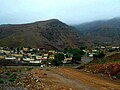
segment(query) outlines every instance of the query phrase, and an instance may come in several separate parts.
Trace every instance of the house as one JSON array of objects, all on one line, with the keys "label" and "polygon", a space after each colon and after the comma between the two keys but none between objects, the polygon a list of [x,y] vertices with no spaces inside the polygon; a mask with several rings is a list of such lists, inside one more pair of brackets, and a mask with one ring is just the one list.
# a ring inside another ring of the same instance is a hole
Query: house
[{"label": "house", "polygon": [[88,56],[92,58],[93,56],[93,54],[89,54]]},{"label": "house", "polygon": [[28,50],[29,52],[29,48],[27,48],[23,47],[23,51],[27,52]]},{"label": "house", "polygon": [[28,57],[29,56],[33,55],[31,53],[27,53]]},{"label": "house", "polygon": [[5,58],[5,56],[0,56],[0,60]]},{"label": "house", "polygon": [[49,60],[51,60],[55,59],[54,55],[49,55]]},{"label": "house", "polygon": [[99,52],[99,51],[95,49],[91,51],[94,53]]},{"label": "house", "polygon": [[34,61],[34,59],[32,58],[23,58],[23,61],[29,62],[30,61]]},{"label": "house", "polygon": [[43,54],[44,57],[48,57],[48,54]]},{"label": "house", "polygon": [[43,59],[44,61],[47,60],[47,57],[42,57],[42,61]]},{"label": "house", "polygon": [[43,61],[44,59],[44,61],[48,59],[48,54],[44,54],[42,58]]},{"label": "house", "polygon": [[31,61],[28,63],[37,64],[41,64],[41,60],[37,61]]},{"label": "house", "polygon": [[41,62],[41,64],[46,64],[46,63],[48,59],[47,57],[42,57]]},{"label": "house", "polygon": [[12,56],[17,57],[23,57],[23,55],[21,54],[11,54]]},{"label": "house", "polygon": [[16,60],[20,61],[23,57],[23,55],[21,54],[10,54],[14,57],[16,57]]},{"label": "house", "polygon": [[42,56],[36,56],[36,60],[42,60]]},{"label": "house", "polygon": [[8,60],[16,60],[16,57],[10,56],[6,56],[5,59]]},{"label": "house", "polygon": [[104,49],[107,47],[102,46],[99,48]]},{"label": "house", "polygon": [[66,58],[65,56],[65,59],[63,61],[64,64],[69,63],[71,63],[72,59],[72,57]]},{"label": "house", "polygon": [[0,50],[0,53],[3,53],[4,51],[5,50]]},{"label": "house", "polygon": [[11,52],[9,51],[4,50],[4,52],[5,54],[10,55]]},{"label": "house", "polygon": [[5,47],[0,47],[0,50],[3,50],[4,48]]},{"label": "house", "polygon": [[71,61],[72,59],[72,57],[68,57],[70,58],[66,58],[63,60],[67,61]]},{"label": "house", "polygon": [[50,54],[55,54],[55,51],[54,50],[50,50],[49,53]]},{"label": "house", "polygon": [[112,47],[112,49],[119,49],[120,47],[116,46],[117,47]]}]

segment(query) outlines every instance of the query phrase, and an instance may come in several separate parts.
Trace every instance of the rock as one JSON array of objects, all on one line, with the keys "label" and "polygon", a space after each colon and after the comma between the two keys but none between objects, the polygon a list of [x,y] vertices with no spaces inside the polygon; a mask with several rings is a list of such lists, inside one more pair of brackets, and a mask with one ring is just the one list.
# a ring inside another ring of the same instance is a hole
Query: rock
[{"label": "rock", "polygon": [[45,72],[44,75],[47,75]]},{"label": "rock", "polygon": [[91,71],[86,71],[88,73]]}]

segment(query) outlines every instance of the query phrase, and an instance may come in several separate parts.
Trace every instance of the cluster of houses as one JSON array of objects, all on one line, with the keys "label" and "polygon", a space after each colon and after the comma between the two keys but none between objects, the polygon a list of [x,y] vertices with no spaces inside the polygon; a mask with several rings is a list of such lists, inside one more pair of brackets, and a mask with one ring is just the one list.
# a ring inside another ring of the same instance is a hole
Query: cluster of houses
[{"label": "cluster of houses", "polygon": [[120,47],[118,46],[96,46],[98,47],[91,48],[84,50],[82,50],[86,53],[81,59],[81,60],[83,63],[87,63],[93,60],[94,59],[94,55],[99,53],[102,52],[107,55],[108,54],[112,52],[120,52]]},{"label": "cluster of houses", "polygon": [[[0,60],[14,60],[18,62],[19,61],[21,63],[32,64],[43,65],[48,64],[46,65],[51,65],[51,61],[55,58],[54,55],[56,53],[63,53],[65,55],[63,52],[59,52],[54,50],[48,50],[41,48],[43,49],[35,48],[24,48],[26,47],[20,48],[12,48],[4,47],[0,47]],[[71,61],[72,59],[72,57],[66,58],[65,56],[65,59],[63,61],[64,63],[68,61]]]},{"label": "cluster of houses", "polygon": [[105,54],[112,52],[120,52],[120,47],[118,46],[98,46],[100,47],[95,47],[91,49],[90,48],[88,52],[90,56],[92,56],[96,53],[99,53],[101,50],[103,53],[107,53]]},{"label": "cluster of houses", "polygon": [[[0,60],[15,60],[21,63],[37,64],[43,65],[48,64],[46,65],[51,65],[51,61],[55,58],[54,55],[54,54],[59,53],[63,53],[65,57],[65,60],[64,58],[63,63],[71,62],[72,60],[73,55],[72,54],[68,55],[71,57],[66,57],[66,54],[62,52],[60,52],[53,50],[47,50],[43,48],[42,49],[40,48],[25,48],[27,47],[19,48],[12,48],[4,47],[0,47]],[[120,47],[116,46],[118,47],[108,47],[110,48],[102,46],[101,47],[97,47],[97,49],[93,48],[94,49],[88,49],[82,50],[86,53],[85,54],[81,59],[81,61],[85,62],[89,62],[89,61],[93,60],[93,55],[100,52],[101,51],[106,52],[107,50],[107,52],[111,50],[113,50],[120,51]]]}]

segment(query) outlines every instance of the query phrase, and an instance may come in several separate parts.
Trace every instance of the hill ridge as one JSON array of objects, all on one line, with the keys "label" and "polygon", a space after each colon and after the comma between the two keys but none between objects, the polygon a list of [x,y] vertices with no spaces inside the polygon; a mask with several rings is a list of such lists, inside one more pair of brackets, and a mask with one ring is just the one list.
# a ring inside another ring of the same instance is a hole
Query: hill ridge
[{"label": "hill ridge", "polygon": [[12,25],[4,26],[0,26],[0,46],[19,47],[27,46],[34,47],[42,47],[50,49],[55,49],[62,50],[67,47],[74,48],[75,48],[79,47],[80,41],[80,34],[75,28],[68,25],[62,22],[57,19],[49,19],[51,20],[43,21],[38,21],[33,23],[23,24]]}]

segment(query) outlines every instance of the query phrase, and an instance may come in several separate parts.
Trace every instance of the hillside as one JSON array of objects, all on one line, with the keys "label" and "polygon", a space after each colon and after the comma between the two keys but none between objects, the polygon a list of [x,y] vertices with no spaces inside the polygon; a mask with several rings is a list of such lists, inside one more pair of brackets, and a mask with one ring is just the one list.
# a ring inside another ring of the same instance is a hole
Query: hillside
[{"label": "hillside", "polygon": [[56,19],[50,19],[52,20],[42,21],[35,22],[33,23],[25,24],[9,25],[11,24],[5,25],[1,25],[0,28],[0,46],[18,47],[26,47],[30,46],[31,47],[35,47],[51,49],[55,49],[62,50],[67,47],[75,48],[79,46],[80,42],[83,42],[81,41],[80,40],[80,33],[74,28],[70,26],[69,26],[62,22]]},{"label": "hillside", "polygon": [[91,22],[78,25],[74,26],[80,31],[82,32],[80,33],[83,33],[85,37],[90,39],[90,41],[91,39],[93,43],[106,44],[119,44],[120,42],[120,18],[112,18],[114,19],[107,20],[95,21]]}]

